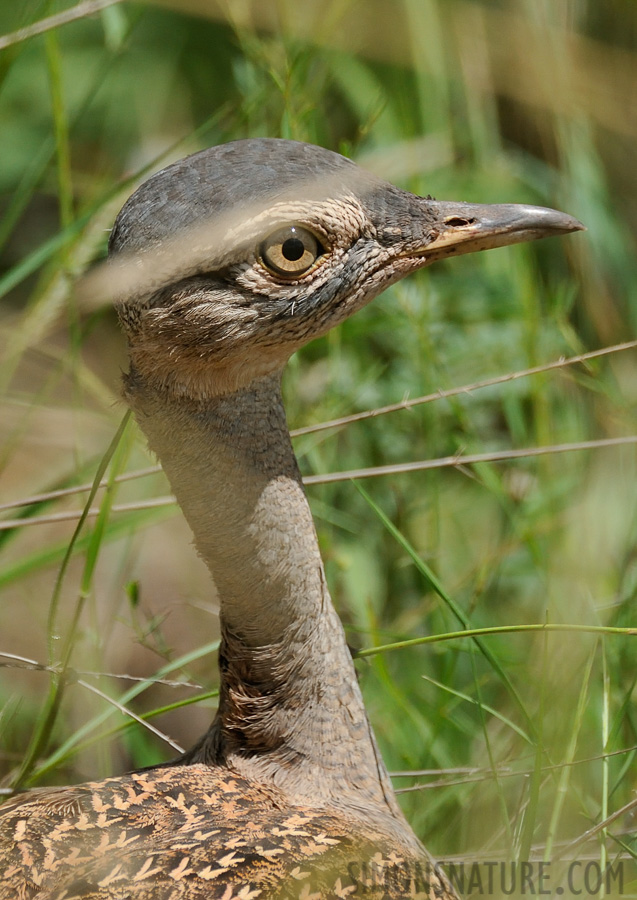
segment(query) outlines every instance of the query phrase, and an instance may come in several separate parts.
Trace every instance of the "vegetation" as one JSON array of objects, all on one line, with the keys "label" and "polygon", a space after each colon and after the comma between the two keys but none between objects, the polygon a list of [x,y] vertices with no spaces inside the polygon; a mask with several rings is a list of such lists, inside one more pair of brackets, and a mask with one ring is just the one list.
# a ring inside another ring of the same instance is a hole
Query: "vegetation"
[{"label": "vegetation", "polygon": [[[588,234],[463,257],[411,277],[291,361],[285,384],[291,426],[300,428],[433,393],[426,403],[296,437],[303,472],[313,476],[452,456],[453,465],[308,485],[333,593],[353,646],[361,649],[360,676],[372,720],[409,818],[433,853],[453,860],[552,860],[551,887],[567,876],[561,858],[624,865],[623,894],[635,889],[634,782],[637,724],[634,702],[637,583],[636,345],[632,344],[637,320],[634,229],[637,224],[637,179],[634,167],[637,4],[589,0],[309,0],[305,3],[177,0],[159,6],[89,1],[74,21],[0,41],[0,387],[0,757],[4,789],[89,779],[168,758],[204,731],[215,705],[215,599],[207,573],[195,556],[189,533],[140,437],[117,398],[126,352],[111,307],[88,292],[82,277],[105,253],[108,230],[122,201],[151,170],[203,146],[256,135],[293,137],[338,149],[409,190],[446,199],[527,202],[563,208],[587,224]],[[8,35],[60,11],[61,5],[33,0],[0,7],[0,30]],[[477,387],[479,382],[599,351],[600,355]],[[554,452],[514,456],[513,451],[549,447]]]}]

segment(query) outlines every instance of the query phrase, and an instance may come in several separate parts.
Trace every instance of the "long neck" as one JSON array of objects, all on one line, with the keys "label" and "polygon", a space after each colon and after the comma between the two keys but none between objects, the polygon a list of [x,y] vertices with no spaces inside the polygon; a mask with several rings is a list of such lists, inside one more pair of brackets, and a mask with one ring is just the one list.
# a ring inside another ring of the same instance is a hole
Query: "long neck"
[{"label": "long neck", "polygon": [[391,816],[403,823],[368,722],[342,626],[333,608],[326,584],[314,526],[291,445],[280,393],[280,375],[256,379],[247,390],[205,401],[175,400],[131,374],[127,383],[127,396],[152,449],[157,453],[195,538],[196,547],[210,569],[219,595],[222,638],[220,707],[216,721],[200,749],[203,759],[229,764],[243,772],[268,780],[306,802],[326,801]]}]

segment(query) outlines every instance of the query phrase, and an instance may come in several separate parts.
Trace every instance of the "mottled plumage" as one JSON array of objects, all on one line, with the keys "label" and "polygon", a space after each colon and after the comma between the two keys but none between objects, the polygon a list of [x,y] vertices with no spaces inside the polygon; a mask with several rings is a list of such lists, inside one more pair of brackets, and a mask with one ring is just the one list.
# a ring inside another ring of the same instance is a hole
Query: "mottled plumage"
[{"label": "mottled plumage", "polygon": [[129,341],[131,361],[124,392],[153,451],[157,453],[214,580],[219,600],[222,638],[220,702],[215,722],[196,747],[172,764],[76,787],[35,790],[13,798],[0,809],[0,900],[173,900],[297,898],[321,900],[363,896],[376,900],[409,897],[448,900],[456,895],[402,817],[368,722],[343,630],[329,597],[312,519],[291,445],[280,394],[281,371],[293,351],[355,312],[391,283],[442,257],[579,229],[580,224],[566,215],[535,207],[482,206],[420,198],[378,180],[335,153],[292,141],[250,140],[211,149],[170,166],[143,185],[125,205],[113,229],[109,277]]},{"label": "mottled plumage", "polygon": [[400,885],[401,896],[426,898],[447,897],[441,877],[429,860],[406,855],[391,835],[370,828],[362,842],[352,830],[352,819],[301,805],[293,806],[281,792],[218,769],[199,764],[145,771],[82,786],[30,792],[29,801],[18,797],[3,812],[3,827],[15,842],[14,860],[2,869],[5,880],[19,885],[12,896],[18,900],[62,900],[135,897],[141,900],[175,900],[193,896],[224,900],[264,897],[308,898],[349,897],[353,887],[378,900],[394,885]]}]

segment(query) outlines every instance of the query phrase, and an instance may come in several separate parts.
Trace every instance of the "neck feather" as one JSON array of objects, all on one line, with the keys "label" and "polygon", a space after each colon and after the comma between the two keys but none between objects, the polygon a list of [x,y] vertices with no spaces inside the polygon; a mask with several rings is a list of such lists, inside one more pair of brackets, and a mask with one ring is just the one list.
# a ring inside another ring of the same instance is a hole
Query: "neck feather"
[{"label": "neck feather", "polygon": [[221,683],[219,712],[210,732],[190,759],[228,764],[287,789],[300,801],[326,801],[394,818],[399,829],[404,825],[366,716],[344,633],[328,593],[313,522],[291,445],[280,392],[280,373],[255,380],[247,389],[205,401],[176,399],[132,373],[127,380],[127,397],[152,450],[157,453],[194,536],[197,549],[211,571],[219,595],[222,642],[220,657]]}]

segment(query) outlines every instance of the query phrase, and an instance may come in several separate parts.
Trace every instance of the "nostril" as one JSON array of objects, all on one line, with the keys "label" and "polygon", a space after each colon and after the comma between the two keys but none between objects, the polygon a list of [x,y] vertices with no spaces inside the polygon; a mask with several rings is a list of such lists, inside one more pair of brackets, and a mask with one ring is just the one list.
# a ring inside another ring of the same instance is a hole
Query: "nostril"
[{"label": "nostril", "polygon": [[467,218],[457,216],[453,216],[445,219],[444,225],[454,228],[458,227],[462,227],[474,224],[476,221],[476,219],[467,217]]}]

